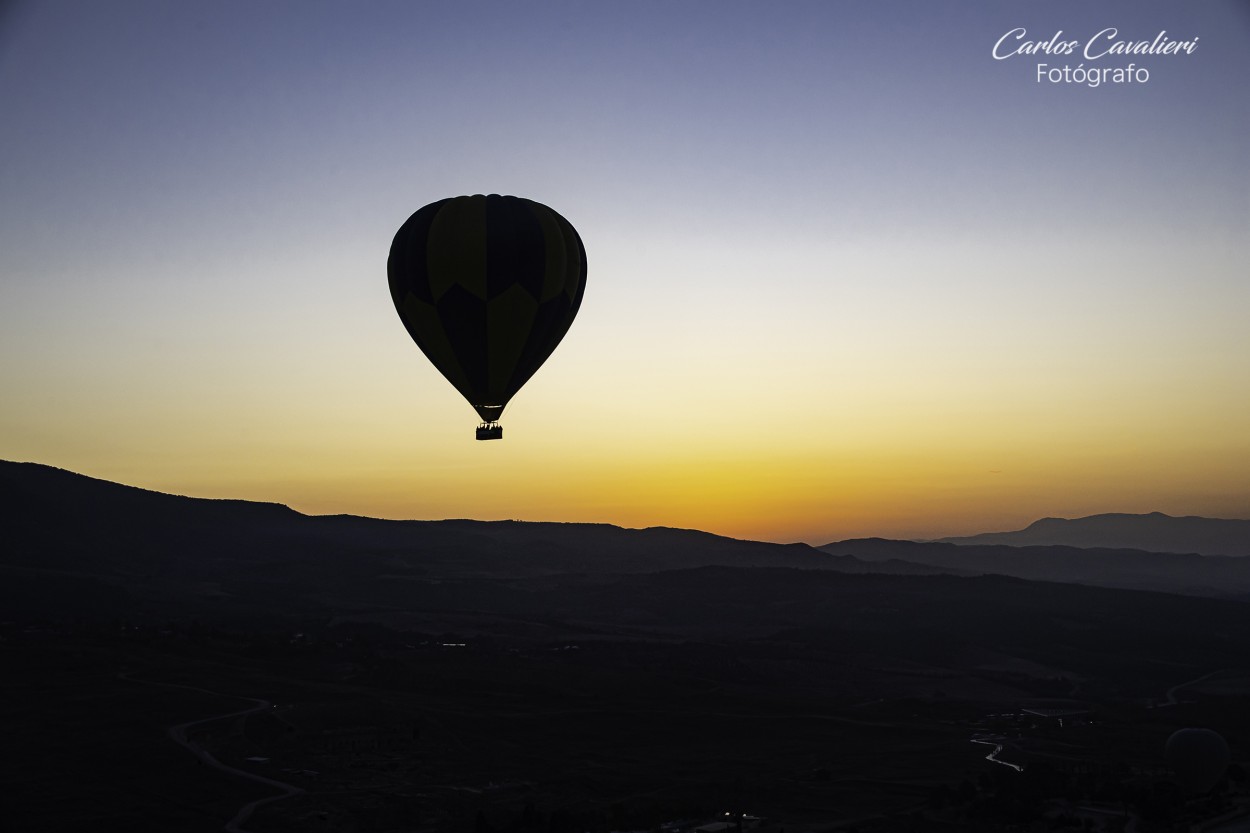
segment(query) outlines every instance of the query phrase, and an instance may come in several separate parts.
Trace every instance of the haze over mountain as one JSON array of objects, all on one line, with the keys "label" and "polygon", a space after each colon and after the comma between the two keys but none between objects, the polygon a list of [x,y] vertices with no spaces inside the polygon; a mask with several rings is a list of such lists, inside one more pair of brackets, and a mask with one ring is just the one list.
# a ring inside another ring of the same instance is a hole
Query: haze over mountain
[{"label": "haze over mountain", "polygon": [[835,542],[818,548],[827,553],[843,557],[852,556],[865,562],[894,561],[926,565],[956,574],[998,574],[1039,581],[1060,582],[1227,598],[1250,599],[1250,559],[1234,556],[1203,556],[1195,554],[1148,552],[1142,550],[1051,546],[961,545],[951,543],[903,541],[873,538]]},{"label": "haze over mountain", "polygon": [[1175,517],[1158,512],[1145,514],[1108,513],[1074,519],[1042,518],[1022,530],[943,538],[939,542],[962,545],[1058,546],[1144,550],[1154,552],[1189,553],[1208,555],[1250,556],[1250,520],[1209,518],[1193,516]]},{"label": "haze over mountain", "polygon": [[873,562],[889,560],[923,564],[960,574],[1002,574],[1033,580],[1065,582],[1231,598],[1250,598],[1250,539],[1250,520],[1175,517],[1156,513],[1142,515],[1105,514],[1070,520],[1046,517],[1017,532],[989,533],[924,542],[872,538],[840,541],[818,547],[826,553]]}]

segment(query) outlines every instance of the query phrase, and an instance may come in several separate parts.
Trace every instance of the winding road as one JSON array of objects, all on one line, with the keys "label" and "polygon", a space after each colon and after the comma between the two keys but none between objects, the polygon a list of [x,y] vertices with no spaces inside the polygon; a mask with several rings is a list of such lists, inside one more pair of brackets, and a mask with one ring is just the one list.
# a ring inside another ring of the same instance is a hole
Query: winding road
[{"label": "winding road", "polygon": [[269,709],[272,704],[266,700],[219,692],[191,685],[159,682],[120,674],[119,678],[132,682],[164,687],[184,689],[218,696],[244,700],[254,703],[252,707],[186,722],[168,728],[167,733],[172,740],[187,749],[205,764],[232,775],[276,789],[279,793],[244,804],[223,829],[231,833],[253,833],[243,826],[257,807],[307,792],[301,788],[221,763],[208,751],[187,736],[196,726],[234,717],[242,717]]},{"label": "winding road", "polygon": [[1023,771],[1024,767],[1020,765],[1001,760],[997,757],[1003,750],[1006,746],[997,738],[979,738],[975,737],[971,739],[972,743],[995,746],[994,750],[985,756],[986,760],[1011,768],[1017,771]]}]

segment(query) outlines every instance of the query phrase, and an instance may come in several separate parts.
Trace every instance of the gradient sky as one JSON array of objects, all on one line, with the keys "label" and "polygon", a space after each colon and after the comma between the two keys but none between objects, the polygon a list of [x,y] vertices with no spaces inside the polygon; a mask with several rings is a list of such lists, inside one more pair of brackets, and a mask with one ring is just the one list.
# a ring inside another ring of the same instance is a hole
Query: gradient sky
[{"label": "gradient sky", "polygon": [[[1020,527],[1038,518],[1115,511],[1250,517],[1250,5],[1245,0],[900,2],[879,0],[506,3],[110,2],[39,0],[0,11],[0,459],[40,462],[166,492],[282,502],[302,511],[402,518],[511,518],[693,527],[739,537],[820,543],[855,536],[930,537]],[[474,442],[475,414],[408,339],[389,298],[384,265],[393,233],[412,211],[438,198],[471,193],[517,194],[551,205],[579,229],[590,261],[585,301],[564,343],[507,408],[503,442]],[[1188,56],[991,56],[995,41],[1014,28],[1084,42],[1108,26],[1128,40],[1199,39]],[[1118,68],[1131,62],[1150,72],[1145,84],[1037,83],[1036,64]]]}]

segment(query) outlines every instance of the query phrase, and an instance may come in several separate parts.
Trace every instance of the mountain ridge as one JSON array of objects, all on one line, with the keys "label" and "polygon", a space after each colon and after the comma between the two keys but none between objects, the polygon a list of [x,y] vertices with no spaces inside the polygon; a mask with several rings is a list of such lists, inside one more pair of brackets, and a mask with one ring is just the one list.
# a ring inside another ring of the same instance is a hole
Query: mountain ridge
[{"label": "mountain ridge", "polygon": [[1052,546],[1142,550],[1150,552],[1194,553],[1211,556],[1250,556],[1250,520],[1193,516],[1170,516],[1159,511],[1141,514],[1121,513],[1104,513],[1072,519],[1045,517],[1020,530],[941,538],[934,542],[963,545]]},{"label": "mountain ridge", "polygon": [[347,515],[305,515],[282,505],[177,496],[92,478],[38,464],[0,462],[0,523],[7,545],[0,550],[0,597],[12,604],[29,606],[36,597],[51,605],[62,605],[53,588],[74,580],[66,592],[81,600],[98,583],[167,608],[232,599],[252,600],[268,592],[277,607],[344,594],[362,604],[401,604],[403,595],[396,581],[517,580],[576,574],[597,575],[638,573],[705,567],[778,567],[846,573],[937,574],[950,569],[893,562],[871,565],[852,556],[829,555],[805,544],[777,544],[729,538],[701,531],[665,528],[627,529],[607,524],[458,520],[389,520]]},{"label": "mountain ridge", "polygon": [[[0,462],[0,517],[7,543],[0,564],[13,585],[50,580],[103,581],[116,591],[150,599],[252,599],[268,591],[283,605],[298,599],[331,598],[338,586],[354,588],[360,599],[401,599],[399,589],[381,586],[392,580],[524,580],[565,575],[620,575],[710,567],[799,569],[842,573],[911,576],[999,574],[1023,579],[1250,600],[1250,559],[1062,546],[1023,547],[861,539],[814,547],[801,543],[780,544],[725,537],[703,531],[662,526],[633,529],[600,523],[445,520],[391,520],[352,515],[306,515],[281,504],[173,495],[95,478],[40,464]],[[21,594],[11,588],[9,595],[22,603]]]}]

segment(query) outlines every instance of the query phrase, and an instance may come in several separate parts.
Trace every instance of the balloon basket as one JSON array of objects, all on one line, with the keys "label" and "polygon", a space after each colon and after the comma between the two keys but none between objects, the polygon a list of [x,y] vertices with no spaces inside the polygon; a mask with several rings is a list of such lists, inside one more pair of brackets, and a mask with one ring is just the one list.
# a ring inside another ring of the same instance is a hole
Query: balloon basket
[{"label": "balloon basket", "polygon": [[502,439],[502,426],[494,421],[489,423],[483,423],[478,426],[476,430],[476,440],[487,440]]}]

